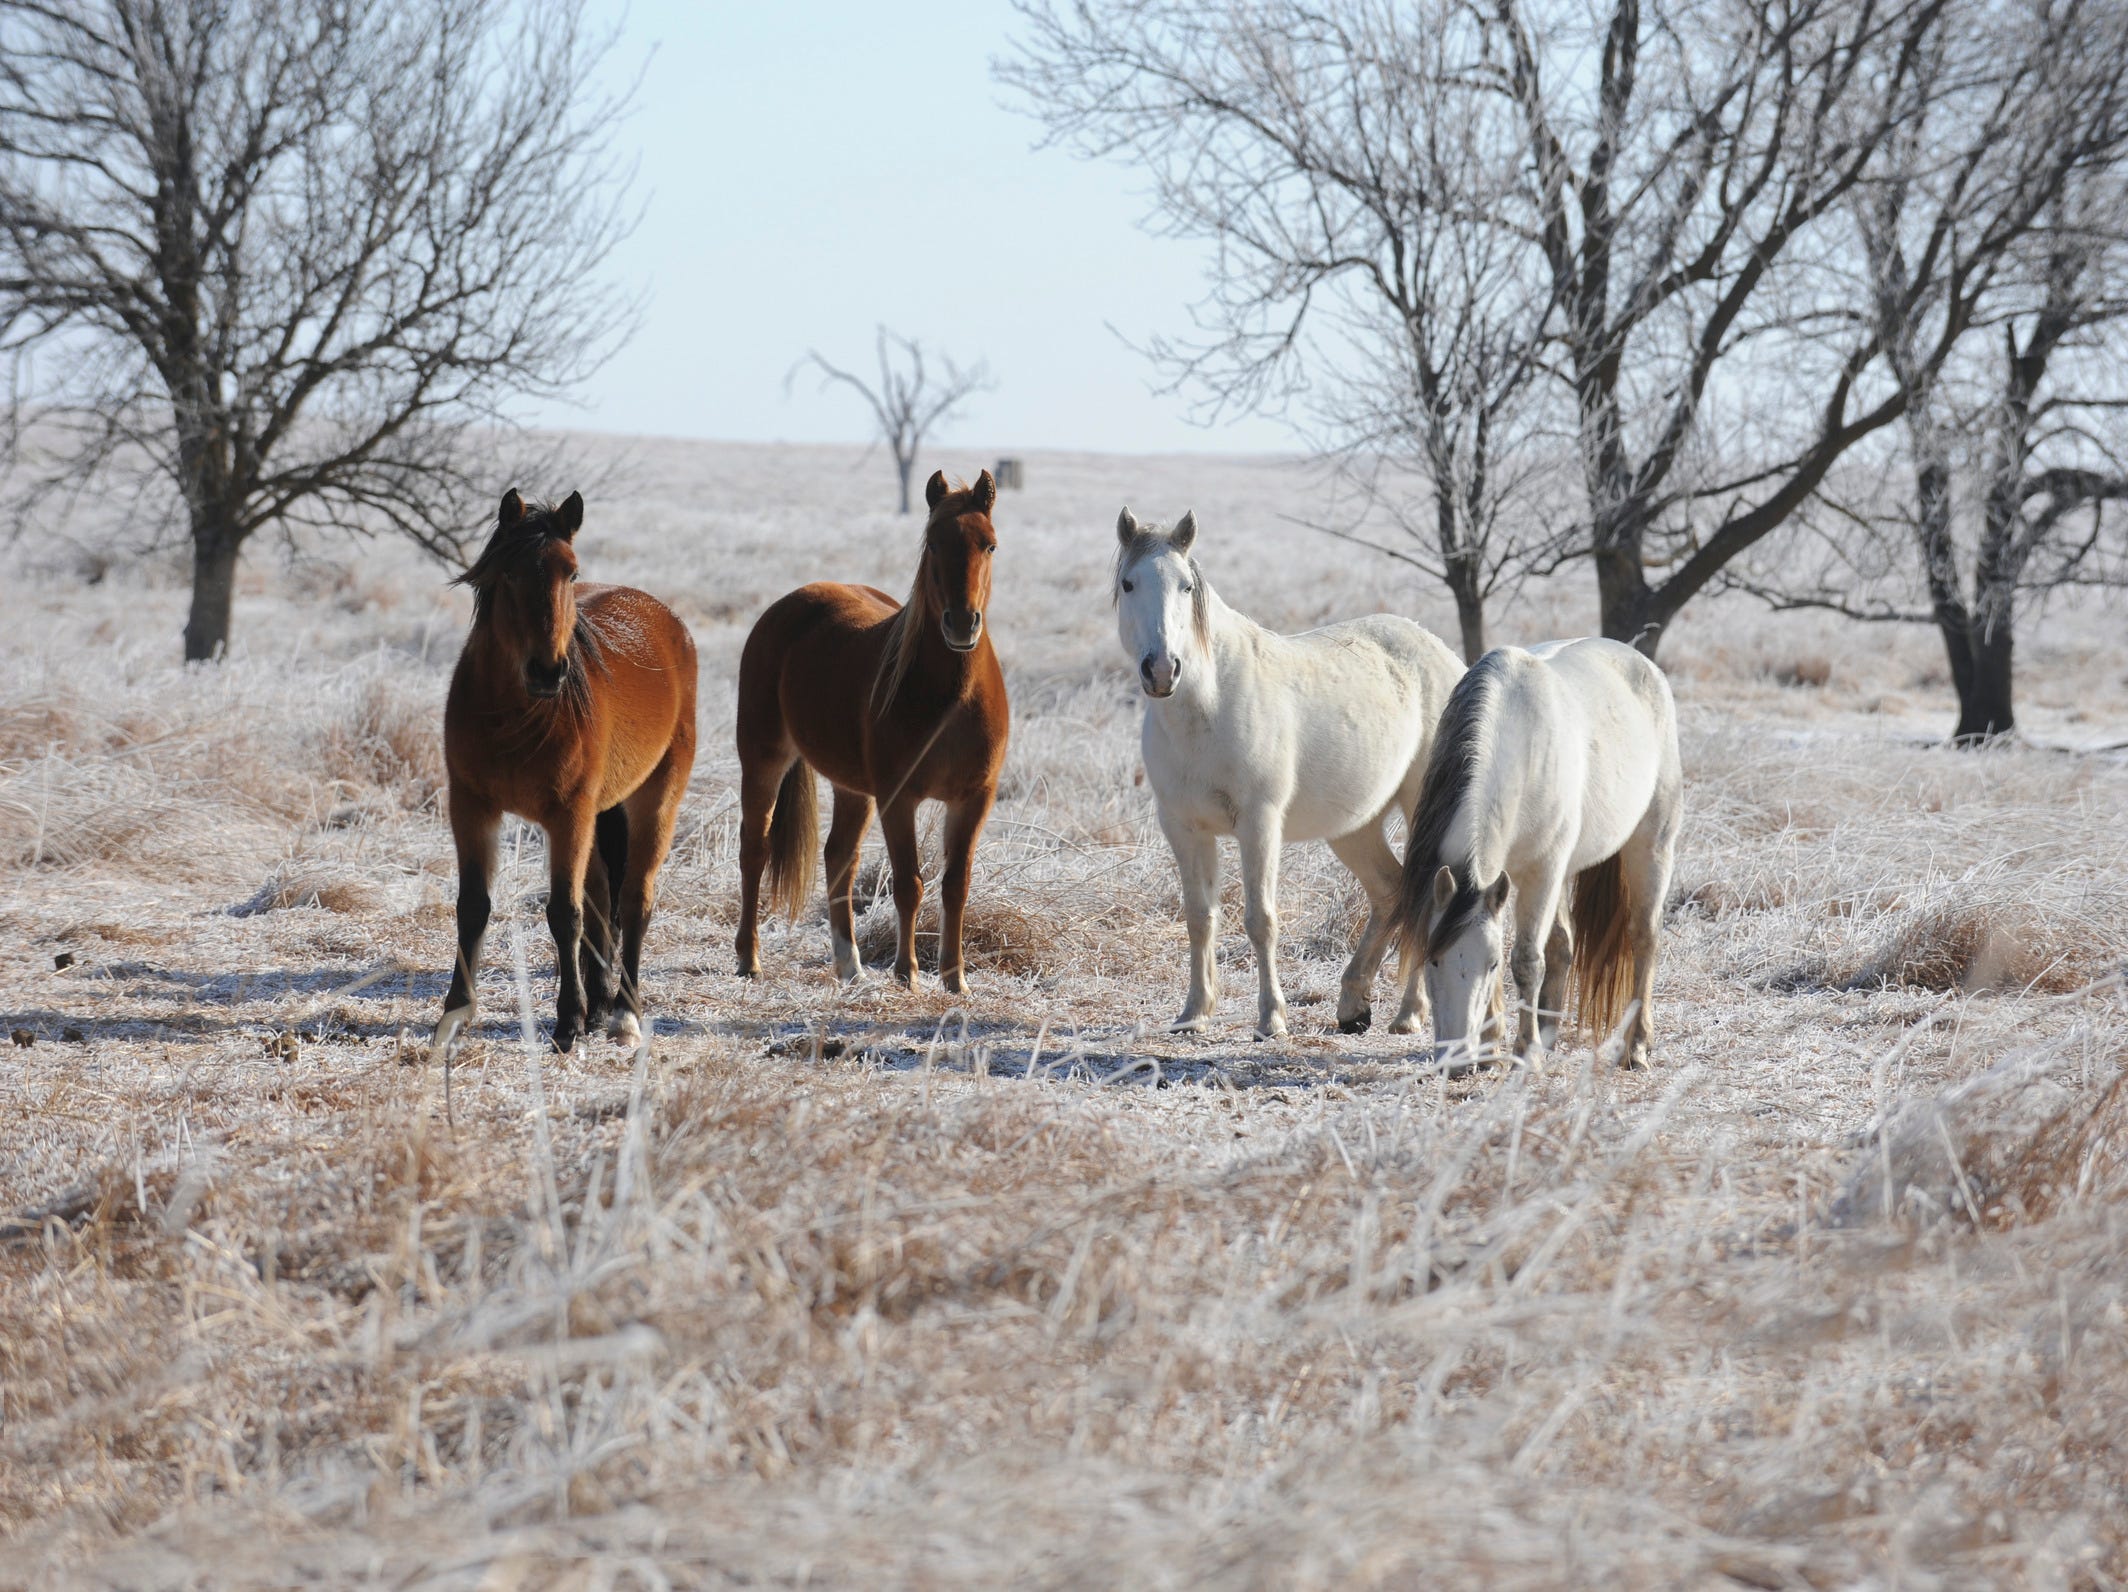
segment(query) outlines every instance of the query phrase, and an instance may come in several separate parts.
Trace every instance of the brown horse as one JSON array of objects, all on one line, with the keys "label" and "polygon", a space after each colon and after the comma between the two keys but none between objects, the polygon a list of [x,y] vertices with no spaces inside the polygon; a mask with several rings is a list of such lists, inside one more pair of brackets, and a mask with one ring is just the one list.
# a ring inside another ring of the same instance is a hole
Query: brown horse
[{"label": "brown horse", "polygon": [[837,976],[847,981],[859,976],[851,895],[862,835],[877,802],[900,922],[895,979],[913,988],[915,921],[922,894],[916,827],[916,807],[927,798],[947,804],[939,976],[948,992],[965,992],[961,930],[974,848],[992,804],[1010,727],[1003,677],[984,623],[996,537],[989,517],[998,490],[987,469],[972,487],[950,488],[940,472],[927,483],[928,522],[914,586],[905,605],[876,588],[818,582],[789,593],[767,608],[748,637],[740,663],[737,745],[741,766],[741,912],[737,940],[738,973],[758,976],[758,900],[765,865],[772,903],[794,919],[810,897],[817,826],[816,769],[835,786],[833,816],[825,847],[831,935]]},{"label": "brown horse", "polygon": [[[547,835],[551,880],[546,916],[556,944],[560,988],[553,1044],[568,1053],[589,1024],[632,1046],[641,1039],[639,964],[642,940],[695,751],[696,653],[689,631],[668,608],[641,590],[579,584],[574,538],[582,522],[583,500],[574,493],[558,507],[525,503],[514,489],[502,498],[497,529],[459,581],[474,592],[474,623],[451,680],[445,714],[448,807],[459,864],[458,960],[434,1043],[446,1058],[476,1010],[476,985],[499,822],[506,811],[538,824]],[[622,938],[618,968],[613,950],[616,921]]]}]

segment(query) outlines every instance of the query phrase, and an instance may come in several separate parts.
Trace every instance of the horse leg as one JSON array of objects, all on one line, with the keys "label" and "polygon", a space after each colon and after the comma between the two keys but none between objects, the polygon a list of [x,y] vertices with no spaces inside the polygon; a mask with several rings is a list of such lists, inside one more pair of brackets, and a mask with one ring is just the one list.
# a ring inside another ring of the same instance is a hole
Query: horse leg
[{"label": "horse leg", "polygon": [[457,906],[458,954],[444,1009],[433,1039],[435,1053],[448,1057],[477,1013],[477,979],[482,946],[491,911],[490,883],[493,873],[500,812],[462,792],[455,784],[449,793],[448,806],[459,871]]},{"label": "horse leg", "polygon": [[[1356,877],[1369,899],[1369,912],[1341,980],[1337,1013],[1340,1032],[1363,1033],[1371,1026],[1371,990],[1389,947],[1391,921],[1400,872],[1397,860],[1377,824],[1328,842],[1333,852]],[[1414,1014],[1413,978],[1408,977],[1404,1003],[1391,1030],[1399,1034],[1414,1031],[1419,1020]],[[1423,1014],[1423,996],[1418,997],[1417,1013]]]},{"label": "horse leg", "polygon": [[641,953],[655,901],[658,873],[667,855],[692,761],[692,742],[672,750],[623,806],[627,838],[626,865],[617,894],[617,913],[621,934],[619,993],[607,1031],[614,1040],[632,1048],[642,1043]]},{"label": "horse leg", "polygon": [[917,798],[899,797],[880,811],[880,823],[891,866],[894,898],[899,921],[894,980],[909,989],[914,989],[916,964],[915,947],[916,919],[923,895],[916,825]]},{"label": "horse leg", "polygon": [[1197,1032],[1207,1027],[1220,994],[1216,965],[1219,909],[1219,858],[1216,838],[1170,817],[1164,807],[1159,809],[1160,822],[1177,863],[1190,944],[1190,984],[1185,1006],[1171,1026],[1175,1032]]},{"label": "horse leg", "polygon": [[967,993],[963,953],[963,925],[974,851],[994,798],[994,791],[986,790],[948,809],[944,835],[944,868],[942,876],[940,974],[941,985],[948,993],[959,995]]},{"label": "horse leg", "polygon": [[1540,1057],[1556,1039],[1557,1015],[1546,1026],[1539,1017],[1547,985],[1546,952],[1554,924],[1559,921],[1565,875],[1556,870],[1525,885],[1516,880],[1516,934],[1511,966],[1516,987],[1514,1056],[1528,1058],[1534,1045]]},{"label": "horse leg", "polygon": [[1561,911],[1556,913],[1545,947],[1544,973],[1537,1003],[1538,1010],[1537,1023],[1540,1048],[1548,1052],[1556,1046],[1558,1031],[1568,998],[1568,988],[1573,956],[1573,937],[1568,913]]},{"label": "horse leg", "polygon": [[1282,832],[1282,814],[1272,809],[1244,814],[1237,830],[1244,889],[1245,928],[1257,958],[1259,978],[1259,1015],[1256,1032],[1258,1038],[1277,1038],[1287,1033],[1286,1004],[1278,978],[1276,959],[1277,921],[1276,905]]},{"label": "horse leg", "polygon": [[1657,819],[1652,815],[1628,842],[1621,856],[1630,914],[1629,934],[1634,964],[1634,1010],[1621,1060],[1624,1066],[1635,1069],[1647,1066],[1654,1032],[1652,1017],[1652,990],[1662,917],[1674,860],[1675,816]]},{"label": "horse leg", "polygon": [[829,923],[836,976],[845,983],[859,978],[861,967],[854,943],[853,891],[863,836],[875,808],[872,796],[835,786],[833,813],[825,845]]},{"label": "horse leg", "polygon": [[736,946],[738,976],[756,978],[761,972],[758,950],[759,889],[769,854],[769,831],[781,782],[795,753],[787,749],[782,757],[742,757],[739,850],[741,901]]},{"label": "horse leg", "polygon": [[595,814],[564,810],[548,827],[550,889],[546,917],[555,941],[559,989],[553,1045],[558,1053],[569,1054],[584,1031],[584,1000],[579,961],[583,922],[584,880],[595,835]]},{"label": "horse leg", "polygon": [[586,992],[586,1031],[595,1030],[606,1022],[614,1007],[617,983],[617,950],[620,896],[625,873],[628,831],[626,811],[618,805],[598,814],[586,871],[584,897],[585,924],[580,957],[580,976]]}]

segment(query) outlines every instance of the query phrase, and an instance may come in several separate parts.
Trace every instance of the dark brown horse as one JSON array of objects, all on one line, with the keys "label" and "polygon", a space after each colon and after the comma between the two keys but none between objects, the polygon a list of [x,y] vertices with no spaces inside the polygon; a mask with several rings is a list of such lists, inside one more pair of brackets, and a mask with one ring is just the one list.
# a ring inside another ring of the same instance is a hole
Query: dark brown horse
[{"label": "dark brown horse", "polygon": [[939,972],[948,992],[965,992],[961,930],[974,848],[992,804],[1009,731],[1009,708],[1001,672],[984,623],[996,540],[990,517],[997,486],[987,469],[972,487],[950,489],[942,472],[926,484],[929,513],[915,584],[905,605],[875,588],[829,583],[808,584],[771,604],[750,632],[740,663],[737,745],[741,766],[741,912],[737,940],[738,972],[759,975],[757,919],[764,866],[772,903],[795,919],[811,894],[817,826],[816,770],[835,786],[833,816],[825,847],[830,925],[837,976],[858,977],[851,895],[862,835],[877,802],[900,922],[894,977],[913,987],[915,922],[922,894],[916,826],[917,804],[933,798],[947,805]]},{"label": "dark brown horse", "polygon": [[556,944],[560,988],[553,1044],[566,1054],[590,1023],[629,1045],[640,1040],[639,959],[655,888],[695,753],[696,653],[686,626],[658,600],[634,588],[579,584],[573,540],[583,520],[583,499],[574,493],[558,507],[525,503],[514,489],[503,496],[496,531],[459,582],[474,590],[473,626],[450,683],[445,715],[448,805],[460,872],[457,912],[459,956],[435,1042],[446,1058],[473,1014],[499,822],[506,811],[540,825],[547,835],[551,878],[547,917]]}]

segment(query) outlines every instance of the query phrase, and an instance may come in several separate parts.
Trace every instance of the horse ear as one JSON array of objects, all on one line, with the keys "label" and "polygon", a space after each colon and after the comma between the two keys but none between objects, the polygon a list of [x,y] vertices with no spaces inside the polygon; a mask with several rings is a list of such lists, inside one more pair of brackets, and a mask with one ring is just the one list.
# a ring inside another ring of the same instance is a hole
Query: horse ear
[{"label": "horse ear", "polygon": [[584,505],[580,492],[573,492],[559,507],[555,516],[564,540],[571,540],[582,525]]},{"label": "horse ear", "polygon": [[1433,879],[1433,897],[1434,911],[1438,913],[1445,910],[1455,894],[1456,886],[1453,871],[1446,865],[1439,867]]},{"label": "horse ear", "polygon": [[1119,544],[1128,546],[1140,532],[1140,524],[1133,512],[1126,506],[1121,509],[1116,528]]},{"label": "horse ear", "polygon": [[499,525],[503,528],[508,528],[514,525],[522,518],[524,511],[523,501],[518,491],[513,488],[506,491],[501,500],[499,515]]},{"label": "horse ear", "polygon": [[1176,551],[1187,554],[1193,543],[1198,530],[1194,515],[1194,510],[1185,512],[1175,526],[1171,534],[1170,541]]},{"label": "horse ear", "polygon": [[926,484],[925,495],[928,508],[935,509],[948,491],[947,479],[942,471],[935,471]]},{"label": "horse ear", "polygon": [[987,514],[994,505],[997,497],[997,484],[992,471],[987,468],[981,471],[971,491],[974,510]]},{"label": "horse ear", "polygon": [[1490,914],[1497,914],[1505,904],[1509,890],[1509,880],[1504,871],[1485,892],[1483,900],[1486,911]]}]

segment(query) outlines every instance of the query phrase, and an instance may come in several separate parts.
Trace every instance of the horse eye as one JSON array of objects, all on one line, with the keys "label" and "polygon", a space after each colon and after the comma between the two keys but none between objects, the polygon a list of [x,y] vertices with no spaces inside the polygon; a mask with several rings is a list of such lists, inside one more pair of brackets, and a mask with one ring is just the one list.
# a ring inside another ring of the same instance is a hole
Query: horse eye
[{"label": "horse eye", "polygon": [[1123,592],[1128,593],[1134,592],[1134,585],[1132,581],[1126,579],[1121,582]]},{"label": "horse eye", "polygon": [[1191,595],[1194,589],[1192,585],[1188,583],[1184,583],[1180,589],[1182,595]]}]

